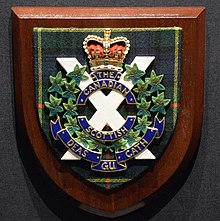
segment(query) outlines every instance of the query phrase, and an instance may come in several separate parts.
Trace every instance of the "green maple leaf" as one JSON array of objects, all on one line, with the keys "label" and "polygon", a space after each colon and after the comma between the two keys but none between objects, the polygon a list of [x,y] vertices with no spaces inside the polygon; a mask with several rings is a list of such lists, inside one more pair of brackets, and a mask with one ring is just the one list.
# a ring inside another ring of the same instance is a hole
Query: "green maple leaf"
[{"label": "green maple leaf", "polygon": [[171,99],[164,99],[164,92],[160,93],[159,93],[157,97],[153,96],[152,95],[152,100],[154,104],[150,110],[150,111],[155,112],[161,113],[161,114],[165,115],[166,113],[165,107],[169,104],[170,100]]},{"label": "green maple leaf", "polygon": [[49,116],[52,117],[56,115],[61,112],[63,112],[63,108],[60,106],[59,106],[62,100],[62,98],[60,98],[54,97],[51,93],[49,99],[50,102],[44,102],[45,106],[50,110]]},{"label": "green maple leaf", "polygon": [[63,103],[63,105],[66,111],[64,115],[63,114],[63,118],[67,118],[69,116],[77,116],[78,114],[76,111],[77,108],[76,105],[73,104],[72,98],[69,98],[68,101],[68,103]]},{"label": "green maple leaf", "polygon": [[76,99],[76,95],[74,95],[80,92],[80,90],[76,88],[76,84],[75,81],[71,81],[70,83],[66,82],[65,83],[66,91],[62,93],[64,94],[62,96],[65,98],[70,98],[75,101]]},{"label": "green maple leaf", "polygon": [[80,69],[78,63],[74,68],[74,70],[73,71],[68,73],[67,76],[68,78],[69,76],[72,80],[73,81],[78,85],[79,85],[82,80],[86,80],[89,78],[85,75],[86,67],[87,66],[82,66]]},{"label": "green maple leaf", "polygon": [[139,69],[138,68],[137,64],[135,63],[133,66],[133,67],[126,64],[125,63],[126,75],[124,77],[125,80],[131,80],[134,85],[137,83],[143,83],[143,80],[141,78],[145,73],[145,72]]},{"label": "green maple leaf", "polygon": [[48,92],[52,93],[55,92],[56,92],[62,95],[63,91],[62,87],[64,84],[66,80],[65,78],[62,78],[62,74],[60,70],[55,77],[51,76],[49,77],[51,85],[51,87],[49,87]]},{"label": "green maple leaf", "polygon": [[159,75],[157,76],[154,70],[152,70],[150,76],[150,78],[145,78],[145,82],[151,85],[151,87],[150,92],[153,93],[156,91],[166,90],[165,89],[165,87],[161,84],[162,78],[163,80],[164,75]]},{"label": "green maple leaf", "polygon": [[101,151],[104,150],[106,147],[103,143],[93,139],[91,139],[87,141],[89,145],[89,147],[88,148],[92,150],[98,150],[99,152],[103,152]]},{"label": "green maple leaf", "polygon": [[120,139],[111,144],[112,150],[113,148],[115,152],[121,151],[127,149],[127,145],[126,147],[127,143],[127,141],[126,140],[122,138],[123,139]]},{"label": "green maple leaf", "polygon": [[84,131],[80,132],[81,131],[76,131],[77,138],[74,139],[79,143],[84,145],[84,147],[87,147],[89,144],[89,142],[88,142],[90,139],[88,135],[88,133],[87,135]]},{"label": "green maple leaf", "polygon": [[131,129],[130,132],[125,135],[124,138],[130,146],[134,143],[137,142],[137,141],[139,137],[140,131],[139,130],[135,131]]},{"label": "green maple leaf", "polygon": [[138,93],[138,98],[136,99],[141,100],[143,98],[144,98],[151,95],[151,93],[147,90],[148,86],[148,83],[137,83],[137,88],[134,89],[135,92]]},{"label": "green maple leaf", "polygon": [[104,152],[108,151],[112,153],[114,152],[114,150],[113,146],[109,146],[105,145],[102,147],[102,151]]},{"label": "green maple leaf", "polygon": [[142,118],[138,117],[138,123],[134,128],[137,130],[139,130],[143,132],[144,133],[146,131],[147,127],[151,125],[152,122],[150,121],[148,121],[148,116],[143,116]]},{"label": "green maple leaf", "polygon": [[80,128],[77,123],[77,119],[75,118],[70,117],[72,116],[67,116],[67,121],[69,122],[64,124],[64,125],[71,135],[73,135],[75,132],[80,130]]},{"label": "green maple leaf", "polygon": [[141,99],[141,103],[137,103],[137,107],[138,111],[137,115],[146,115],[150,117],[151,115],[151,114],[148,110],[151,104],[151,101],[147,102],[147,100],[143,98]]}]

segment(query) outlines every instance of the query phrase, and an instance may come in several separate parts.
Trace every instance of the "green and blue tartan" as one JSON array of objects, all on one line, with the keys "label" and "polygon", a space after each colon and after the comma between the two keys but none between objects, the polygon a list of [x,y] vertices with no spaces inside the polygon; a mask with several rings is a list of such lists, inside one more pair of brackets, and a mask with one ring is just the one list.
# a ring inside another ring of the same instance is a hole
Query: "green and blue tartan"
[{"label": "green and blue tartan", "polygon": [[[163,85],[166,87],[165,96],[171,100],[170,106],[167,112],[166,119],[166,125],[163,137],[159,140],[153,142],[149,148],[156,157],[158,159],[165,150],[171,138],[174,131],[178,113],[180,108],[180,100],[181,46],[181,37],[182,30],[178,27],[161,27],[156,28],[115,28],[111,29],[112,33],[111,38],[119,36],[127,37],[130,41],[131,46],[128,54],[125,60],[124,64],[130,64],[136,56],[155,56],[155,60],[150,68],[153,68],[158,75],[164,74]],[[64,75],[65,72],[56,60],[57,57],[76,57],[81,64],[89,66],[89,62],[86,54],[83,49],[82,44],[85,38],[91,34],[103,37],[103,28],[49,28],[35,27],[33,33],[35,88],[36,105],[38,110],[39,120],[42,128],[42,132],[50,143],[57,157],[61,158],[66,151],[66,147],[58,141],[53,140],[50,130],[50,119],[43,103],[48,100],[48,89],[50,85],[49,78],[50,75],[55,76],[60,69]],[[114,173],[103,173],[92,171],[88,162],[82,160],[75,162],[63,162],[71,167],[73,171],[77,173],[85,179],[105,189],[112,189],[136,178],[148,170],[155,164],[155,160],[138,161],[133,159],[127,162],[128,167],[126,171]],[[148,70],[145,76],[149,76],[150,71]]]}]

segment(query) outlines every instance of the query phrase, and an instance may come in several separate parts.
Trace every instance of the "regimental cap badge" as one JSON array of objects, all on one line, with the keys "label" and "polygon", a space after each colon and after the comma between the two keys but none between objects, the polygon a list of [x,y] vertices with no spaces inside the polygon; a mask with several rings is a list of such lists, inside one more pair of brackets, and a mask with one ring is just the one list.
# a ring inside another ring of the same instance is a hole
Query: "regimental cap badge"
[{"label": "regimental cap badge", "polygon": [[[157,75],[154,70],[150,70],[147,77],[146,71],[155,58],[154,56],[136,56],[130,65],[124,64],[125,71],[122,66],[130,47],[130,41],[125,37],[116,37],[111,40],[111,29],[104,29],[104,38],[92,35],[88,35],[83,42],[84,49],[90,59],[91,69],[91,73],[86,72],[86,66],[83,66],[75,59],[56,58],[67,72],[64,79],[61,70],[55,77],[50,76],[51,85],[48,90],[50,102],[46,101],[45,105],[49,110],[51,132],[55,140],[61,140],[71,153],[71,160],[82,159],[91,162],[91,169],[98,172],[117,172],[128,169],[126,162],[133,158],[137,160],[141,159],[150,160],[156,159],[156,156],[148,149],[153,141],[161,138],[165,128],[165,117],[170,99],[165,99],[165,88],[162,83],[164,75]],[[62,160],[70,159],[67,151],[62,157]],[[68,67],[76,65],[74,68],[68,69]],[[93,105],[94,111],[90,109]],[[91,113],[87,113],[89,108]]]},{"label": "regimental cap badge", "polygon": [[92,70],[94,70],[94,67],[98,67],[103,65],[106,66],[111,66],[122,67],[123,63],[124,60],[130,48],[130,41],[125,37],[116,37],[112,39],[110,38],[111,36],[111,31],[109,28],[105,28],[107,29],[104,29],[104,38],[94,35],[88,35],[85,39],[83,43],[83,47],[89,58]]}]

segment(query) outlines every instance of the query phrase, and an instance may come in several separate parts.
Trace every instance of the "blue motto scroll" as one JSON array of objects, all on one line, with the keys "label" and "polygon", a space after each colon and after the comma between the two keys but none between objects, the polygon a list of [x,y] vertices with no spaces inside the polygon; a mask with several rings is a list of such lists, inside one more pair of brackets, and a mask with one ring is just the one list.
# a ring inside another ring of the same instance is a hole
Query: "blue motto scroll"
[{"label": "blue motto scroll", "polygon": [[59,116],[54,123],[51,119],[51,131],[53,136],[55,140],[61,140],[62,142],[76,157],[81,158],[87,161],[92,162],[91,167],[93,170],[100,171],[111,172],[123,170],[127,168],[125,161],[129,160],[132,158],[137,156],[147,149],[150,144],[155,138],[158,139],[162,135],[165,125],[165,117],[160,121],[156,116],[154,119],[154,127],[148,127],[145,133],[139,141],[135,143],[130,147],[125,150],[115,153],[115,159],[109,160],[102,159],[102,153],[90,150],[89,148],[84,146],[76,141],[70,134],[66,128],[62,128]]}]

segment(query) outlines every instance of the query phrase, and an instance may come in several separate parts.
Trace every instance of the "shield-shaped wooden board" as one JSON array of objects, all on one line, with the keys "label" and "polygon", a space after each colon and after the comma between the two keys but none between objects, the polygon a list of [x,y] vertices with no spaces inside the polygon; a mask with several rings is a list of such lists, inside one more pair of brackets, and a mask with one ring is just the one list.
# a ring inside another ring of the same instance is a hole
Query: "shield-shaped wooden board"
[{"label": "shield-shaped wooden board", "polygon": [[166,193],[172,192],[172,188],[179,185],[181,176],[188,171],[196,156],[202,126],[203,106],[204,39],[204,7],[144,8],[101,8],[15,7],[12,9],[14,69],[16,108],[16,121],[18,145],[23,162],[28,161],[27,152],[33,154],[35,160],[27,165],[41,168],[55,186],[84,208],[94,213],[113,217],[128,213],[142,206],[151,204]]}]

